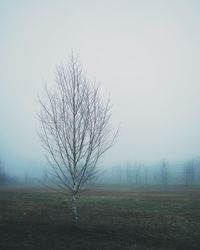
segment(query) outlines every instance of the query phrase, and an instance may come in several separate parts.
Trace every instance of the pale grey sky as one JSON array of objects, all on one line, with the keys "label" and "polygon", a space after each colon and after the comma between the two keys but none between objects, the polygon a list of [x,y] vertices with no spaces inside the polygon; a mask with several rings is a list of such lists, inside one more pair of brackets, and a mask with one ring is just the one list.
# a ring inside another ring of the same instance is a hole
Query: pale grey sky
[{"label": "pale grey sky", "polygon": [[104,0],[100,1],[90,0],[64,0],[57,1],[21,0],[17,1],[5,0],[0,0],[0,152],[1,158],[14,173],[22,173],[26,167],[30,169],[29,163],[33,165],[39,165],[42,158],[41,147],[36,133],[38,108],[36,98],[36,93],[41,91],[44,82],[51,84],[54,79],[55,66],[65,59],[72,49],[79,54],[82,63],[90,78],[96,77],[101,83],[102,90],[106,93],[110,92],[113,106],[113,125],[121,124],[120,135],[116,144],[104,157],[104,164],[113,164],[134,161],[150,163],[164,159],[175,161],[192,157],[200,154],[200,73],[199,69],[200,47],[200,0]]}]

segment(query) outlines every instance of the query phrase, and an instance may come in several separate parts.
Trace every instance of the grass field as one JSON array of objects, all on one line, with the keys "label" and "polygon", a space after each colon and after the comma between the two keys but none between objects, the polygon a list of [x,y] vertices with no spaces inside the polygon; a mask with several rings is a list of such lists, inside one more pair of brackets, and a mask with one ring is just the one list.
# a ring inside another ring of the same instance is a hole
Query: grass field
[{"label": "grass field", "polygon": [[200,249],[200,189],[196,188],[170,187],[166,189],[156,187],[108,188],[96,188],[81,195],[78,200],[79,204],[80,219],[79,228],[76,229],[72,227],[71,215],[68,197],[44,188],[12,187],[0,187],[0,249],[96,249],[116,249]]}]

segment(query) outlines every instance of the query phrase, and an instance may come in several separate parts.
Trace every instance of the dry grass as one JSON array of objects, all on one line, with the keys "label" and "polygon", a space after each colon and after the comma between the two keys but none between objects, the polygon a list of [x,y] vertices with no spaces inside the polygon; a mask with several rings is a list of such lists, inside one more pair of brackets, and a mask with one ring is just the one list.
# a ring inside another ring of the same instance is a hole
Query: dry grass
[{"label": "dry grass", "polygon": [[71,216],[68,197],[44,188],[8,187],[0,188],[0,249],[99,249],[200,249],[200,189],[196,188],[170,187],[166,189],[154,187],[110,188],[98,188],[83,194],[79,198],[79,211],[81,215],[79,229],[74,229],[71,225]]}]

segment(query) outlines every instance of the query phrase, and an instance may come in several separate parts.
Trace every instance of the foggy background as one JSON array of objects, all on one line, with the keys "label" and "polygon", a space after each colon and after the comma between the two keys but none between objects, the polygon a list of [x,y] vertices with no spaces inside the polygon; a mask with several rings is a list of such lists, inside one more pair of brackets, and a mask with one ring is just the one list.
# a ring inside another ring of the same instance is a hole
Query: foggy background
[{"label": "foggy background", "polygon": [[44,153],[36,132],[38,126],[37,115],[39,108],[37,101],[37,93],[41,93],[44,83],[53,84],[55,67],[61,62],[65,62],[71,50],[79,54],[80,60],[90,79],[96,79],[101,82],[101,88],[104,94],[110,93],[113,110],[112,123],[116,128],[120,122],[120,132],[116,145],[104,155],[103,164],[109,166],[129,162],[141,162],[145,164],[150,164],[166,159],[170,162],[178,162],[200,155],[200,76],[199,69],[200,47],[200,2],[196,0],[170,0],[166,1],[156,0],[119,1],[115,0],[99,1],[90,0],[78,1],[19,1],[0,0],[0,157],[8,173],[22,176],[26,173],[32,176],[39,176],[42,172],[44,161]]}]

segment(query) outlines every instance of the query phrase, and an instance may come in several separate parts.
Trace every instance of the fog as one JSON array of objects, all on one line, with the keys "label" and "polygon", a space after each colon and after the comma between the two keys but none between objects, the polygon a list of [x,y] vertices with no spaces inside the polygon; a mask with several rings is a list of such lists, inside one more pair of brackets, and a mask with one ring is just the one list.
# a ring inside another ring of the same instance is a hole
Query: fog
[{"label": "fog", "polygon": [[36,131],[38,127],[37,115],[39,108],[37,101],[37,93],[41,93],[44,83],[51,85],[54,81],[54,74],[56,66],[61,62],[65,62],[71,50],[79,54],[79,58],[90,79],[96,79],[101,82],[101,88],[105,95],[110,93],[112,105],[112,120],[114,127],[120,126],[120,131],[117,142],[111,150],[107,152],[101,164],[111,166],[128,162],[138,162],[151,165],[164,159],[174,163],[182,161],[198,156],[200,152],[200,83],[199,67],[200,49],[199,45],[200,39],[200,2],[196,0],[185,1],[181,0],[155,1],[142,0],[134,1],[129,0],[91,1],[24,1],[0,1],[0,8],[0,157],[8,173],[19,176],[23,176],[27,173],[32,176],[38,176],[42,173],[44,164],[44,153]]}]

